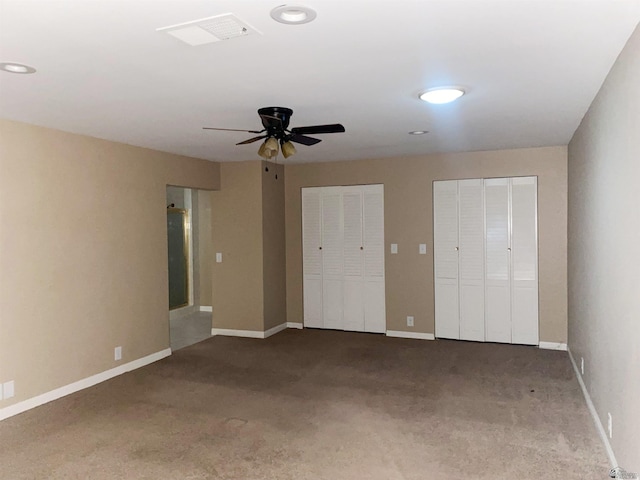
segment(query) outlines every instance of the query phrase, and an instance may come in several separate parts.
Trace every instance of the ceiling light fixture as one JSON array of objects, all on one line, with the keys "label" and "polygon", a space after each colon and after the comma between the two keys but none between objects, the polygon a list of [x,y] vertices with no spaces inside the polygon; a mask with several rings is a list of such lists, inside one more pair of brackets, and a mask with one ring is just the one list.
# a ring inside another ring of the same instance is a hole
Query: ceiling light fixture
[{"label": "ceiling light fixture", "polygon": [[[258,151],[258,155],[266,160],[269,160],[277,156],[279,148],[278,141],[275,137],[268,137],[261,145]],[[280,139],[280,149],[285,159],[293,155],[297,152],[293,143],[285,138],[286,139]]]},{"label": "ceiling light fixture", "polygon": [[296,153],[296,149],[292,142],[290,141],[282,141],[281,139],[281,150],[285,159],[295,154]]},{"label": "ceiling light fixture", "polygon": [[407,132],[411,135],[422,135],[430,132],[422,130],[416,130],[418,131],[413,131]]},{"label": "ceiling light fixture", "polygon": [[22,64],[10,62],[2,62],[0,65],[0,69],[9,73],[22,74],[31,74],[36,72],[36,69],[30,66]]},{"label": "ceiling light fixture", "polygon": [[258,155],[266,160],[270,160],[272,158],[276,157],[278,153],[278,142],[274,137],[270,137],[265,140],[261,146],[258,151]]},{"label": "ceiling light fixture", "polygon": [[432,104],[443,104],[453,102],[465,94],[465,90],[459,87],[438,87],[430,89],[419,95],[420,99]]},{"label": "ceiling light fixture", "polygon": [[314,20],[317,15],[315,11],[308,7],[300,5],[282,5],[273,9],[270,14],[274,20],[280,23],[295,25],[308,23]]}]

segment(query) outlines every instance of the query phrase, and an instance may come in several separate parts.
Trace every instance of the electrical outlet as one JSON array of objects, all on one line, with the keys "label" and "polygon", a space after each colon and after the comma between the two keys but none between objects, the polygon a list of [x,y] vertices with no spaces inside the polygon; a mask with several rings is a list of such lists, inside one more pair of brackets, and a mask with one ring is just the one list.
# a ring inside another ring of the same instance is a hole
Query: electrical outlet
[{"label": "electrical outlet", "polygon": [[398,244],[391,244],[390,250],[391,252],[391,254],[397,254],[398,252]]},{"label": "electrical outlet", "polygon": [[407,316],[406,318],[407,322],[407,326],[409,327],[413,327],[414,325],[414,317],[412,316]]},{"label": "electrical outlet", "polygon": [[425,244],[419,244],[419,254],[425,255],[426,253],[427,255],[427,245]]},{"label": "electrical outlet", "polygon": [[118,361],[122,359],[122,347],[120,346],[114,348],[114,358],[117,362]]},{"label": "electrical outlet", "polygon": [[584,359],[585,358],[581,357],[581,374],[584,375]]},{"label": "electrical outlet", "polygon": [[2,386],[3,393],[2,398],[7,399],[14,397],[15,393],[14,381],[5,382]]},{"label": "electrical outlet", "polygon": [[222,254],[221,252],[217,252],[216,255],[216,263],[222,263]]},{"label": "electrical outlet", "polygon": [[608,432],[610,440],[612,437],[612,431],[613,425],[612,420],[612,416],[609,412],[608,414]]}]

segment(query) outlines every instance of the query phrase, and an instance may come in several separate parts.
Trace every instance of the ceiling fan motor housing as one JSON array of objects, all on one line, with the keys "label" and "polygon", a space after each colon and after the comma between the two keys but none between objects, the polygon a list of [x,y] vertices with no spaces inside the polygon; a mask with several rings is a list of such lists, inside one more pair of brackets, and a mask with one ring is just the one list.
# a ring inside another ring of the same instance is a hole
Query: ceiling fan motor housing
[{"label": "ceiling fan motor housing", "polygon": [[283,138],[286,134],[285,130],[288,128],[291,116],[293,114],[293,110],[285,107],[265,107],[258,110],[262,123],[267,132],[268,136],[272,136],[279,139]]}]

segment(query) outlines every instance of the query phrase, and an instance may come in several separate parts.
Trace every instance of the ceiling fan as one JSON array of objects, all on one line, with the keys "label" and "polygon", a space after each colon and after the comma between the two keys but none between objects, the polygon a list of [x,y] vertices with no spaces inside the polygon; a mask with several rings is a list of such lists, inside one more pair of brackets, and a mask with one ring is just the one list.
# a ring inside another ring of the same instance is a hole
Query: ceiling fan
[{"label": "ceiling fan", "polygon": [[206,130],[237,131],[257,134],[257,136],[238,143],[235,145],[244,145],[265,139],[258,152],[260,156],[268,160],[276,156],[278,152],[278,143],[285,158],[295,154],[296,150],[292,142],[310,146],[318,143],[322,140],[307,136],[308,135],[345,132],[344,126],[340,124],[317,125],[288,129],[290,119],[293,113],[293,109],[282,107],[265,107],[258,110],[263,127],[261,131],[253,130],[246,130],[206,127],[202,128]]}]

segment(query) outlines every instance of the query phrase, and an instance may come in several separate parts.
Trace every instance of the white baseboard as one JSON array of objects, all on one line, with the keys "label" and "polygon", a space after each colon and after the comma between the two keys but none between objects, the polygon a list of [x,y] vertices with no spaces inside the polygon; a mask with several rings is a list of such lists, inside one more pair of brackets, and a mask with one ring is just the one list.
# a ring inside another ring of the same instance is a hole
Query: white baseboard
[{"label": "white baseboard", "polygon": [[34,397],[0,409],[0,421],[5,419],[79,391],[93,386],[115,377],[150,364],[171,355],[171,349],[169,348],[158,352],[83,379]]},{"label": "white baseboard", "polygon": [[616,458],[603,425],[592,401],[579,369],[574,359],[570,349],[567,350],[579,384],[581,388],[589,410],[591,414],[599,434],[604,445],[608,456],[611,467],[614,468],[618,466]]},{"label": "white baseboard", "polygon": [[211,333],[212,336],[220,335],[225,336],[233,336],[238,337],[253,338],[264,339],[269,337],[287,328],[287,324],[283,323],[266,331],[258,331],[242,330],[226,329],[212,328]]},{"label": "white baseboard", "polygon": [[225,336],[243,337],[250,338],[264,338],[264,333],[266,332],[259,331],[239,330],[229,329],[211,328],[211,335],[214,336],[218,335]]},{"label": "white baseboard", "polygon": [[539,343],[539,348],[542,349],[554,350],[563,351],[567,351],[568,348],[566,343],[545,342],[541,341]]},{"label": "white baseboard", "polygon": [[202,312],[212,312],[212,306],[199,306],[199,311]]},{"label": "white baseboard", "polygon": [[386,336],[400,338],[422,339],[425,340],[435,340],[434,334],[428,333],[412,332],[402,331],[398,331],[386,330]]},{"label": "white baseboard", "polygon": [[291,322],[287,322],[286,324],[287,328],[299,329],[303,329],[303,324],[301,323]]},{"label": "white baseboard", "polygon": [[264,338],[267,338],[288,328],[286,323],[283,323],[279,325],[268,330],[264,332]]}]

